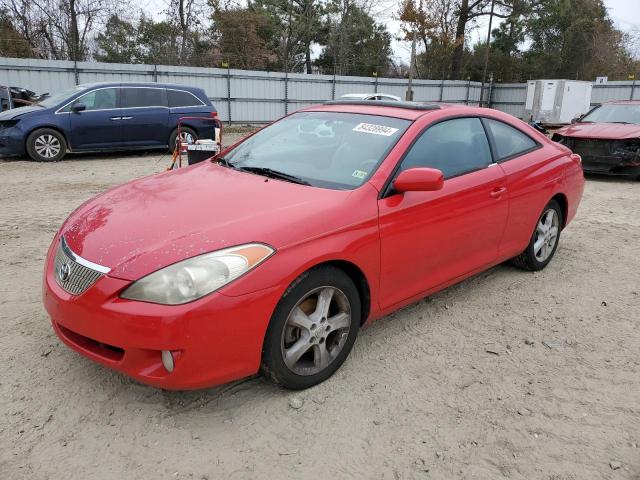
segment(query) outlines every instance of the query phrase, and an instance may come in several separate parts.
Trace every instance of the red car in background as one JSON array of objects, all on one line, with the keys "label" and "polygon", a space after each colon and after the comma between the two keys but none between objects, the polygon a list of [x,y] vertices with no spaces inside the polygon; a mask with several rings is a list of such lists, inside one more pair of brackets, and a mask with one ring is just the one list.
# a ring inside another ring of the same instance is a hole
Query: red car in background
[{"label": "red car in background", "polygon": [[582,157],[582,164],[585,172],[599,173],[630,176],[640,180],[640,101],[614,101],[605,103],[594,108],[571,125],[562,128],[554,133],[553,140],[566,146]]},{"label": "red car in background", "polygon": [[304,109],[275,122],[219,154],[211,161],[134,181],[101,194],[73,212],[55,236],[47,255],[44,282],[44,302],[57,335],[70,347],[93,360],[149,384],[168,389],[192,389],[224,383],[261,371],[276,382],[292,390],[310,387],[330,377],[346,359],[362,325],[508,259],[527,270],[542,270],[553,258],[562,230],[575,216],[585,184],[579,157],[513,117],[497,111],[473,107],[395,102],[337,101]]}]

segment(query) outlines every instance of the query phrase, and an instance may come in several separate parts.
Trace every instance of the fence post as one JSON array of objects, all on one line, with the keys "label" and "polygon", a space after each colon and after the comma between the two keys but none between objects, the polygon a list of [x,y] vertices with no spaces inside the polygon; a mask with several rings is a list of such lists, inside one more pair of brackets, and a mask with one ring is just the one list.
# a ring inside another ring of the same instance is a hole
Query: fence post
[{"label": "fence post", "polygon": [[288,71],[286,71],[285,74],[285,78],[284,83],[285,81],[284,90],[284,112],[285,116],[288,115]]},{"label": "fence post", "polygon": [[375,79],[374,86],[374,93],[378,93],[378,76],[377,72],[374,72]]},{"label": "fence post", "polygon": [[488,89],[489,89],[487,97],[487,107],[490,108],[492,107],[493,98],[493,94],[494,80],[493,72],[491,72],[490,75],[489,80],[489,84]]},{"label": "fence post", "polygon": [[230,66],[228,62],[227,64],[227,97],[228,119],[228,125],[231,125],[232,121],[231,95],[231,81]]},{"label": "fence post", "polygon": [[334,66],[334,72],[332,82],[332,95],[331,99],[334,100],[335,100],[336,87],[336,71]]},{"label": "fence post", "polygon": [[79,85],[79,74],[77,66],[77,60],[74,60],[73,72],[74,72],[75,85]]},{"label": "fence post", "polygon": [[445,83],[445,75],[443,71],[442,79],[440,85],[439,102],[442,102],[443,100],[443,95]]},{"label": "fence post", "polygon": [[154,80],[153,80],[156,84],[158,81],[158,75],[157,66],[158,65],[154,64],[153,77]]},{"label": "fence post", "polygon": [[469,103],[470,88],[470,84],[471,82],[470,77],[469,77],[467,81],[466,91],[465,104],[466,105],[470,104]]},{"label": "fence post", "polygon": [[634,96],[636,83],[635,74],[632,82],[630,98],[628,99],[633,100],[634,98]]}]

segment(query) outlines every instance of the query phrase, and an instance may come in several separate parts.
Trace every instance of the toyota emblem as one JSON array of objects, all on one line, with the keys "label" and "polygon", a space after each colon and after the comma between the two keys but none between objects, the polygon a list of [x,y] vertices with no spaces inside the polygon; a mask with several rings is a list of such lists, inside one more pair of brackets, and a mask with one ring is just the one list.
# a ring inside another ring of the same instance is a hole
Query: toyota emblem
[{"label": "toyota emblem", "polygon": [[61,265],[58,271],[58,277],[60,281],[65,282],[69,277],[71,273],[71,267],[69,263],[64,263],[66,264]]}]

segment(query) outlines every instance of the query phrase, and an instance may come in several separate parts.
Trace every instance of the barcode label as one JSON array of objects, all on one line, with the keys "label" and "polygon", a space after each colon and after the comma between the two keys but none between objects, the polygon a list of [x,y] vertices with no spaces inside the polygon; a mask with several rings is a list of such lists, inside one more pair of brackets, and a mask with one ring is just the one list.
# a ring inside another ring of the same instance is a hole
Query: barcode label
[{"label": "barcode label", "polygon": [[396,128],[380,125],[364,123],[360,123],[355,128],[354,126],[353,131],[358,132],[372,134],[387,136],[391,136],[399,130]]}]

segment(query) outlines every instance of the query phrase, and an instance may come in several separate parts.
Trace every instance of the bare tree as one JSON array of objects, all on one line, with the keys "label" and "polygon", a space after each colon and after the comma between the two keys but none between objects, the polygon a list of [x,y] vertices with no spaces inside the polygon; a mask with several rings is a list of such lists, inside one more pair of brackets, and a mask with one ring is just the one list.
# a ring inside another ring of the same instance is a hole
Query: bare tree
[{"label": "bare tree", "polygon": [[9,13],[12,18],[17,29],[30,45],[33,50],[42,58],[65,59],[77,61],[86,59],[90,51],[90,44],[93,39],[93,34],[105,22],[108,15],[124,5],[113,0],[3,0]]},{"label": "bare tree", "polygon": [[[455,45],[452,56],[451,65],[451,77],[455,79],[460,77],[465,44],[465,40],[468,26],[470,22],[479,17],[489,15],[490,11],[491,0],[456,0],[459,2],[457,6],[457,22],[455,36]],[[513,0],[495,0],[496,9],[492,15],[496,17],[505,18],[509,17],[508,13],[504,13],[505,10],[511,10]]]}]

